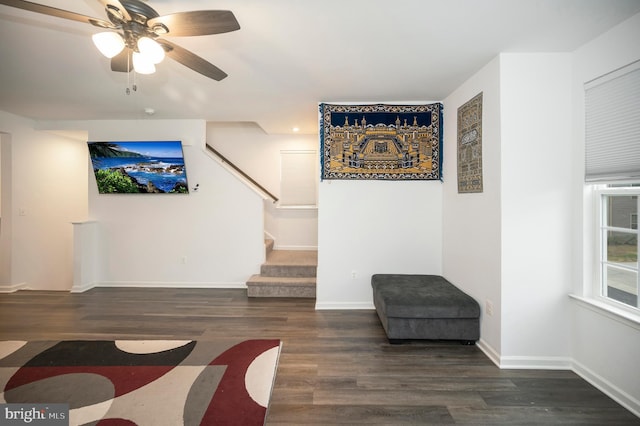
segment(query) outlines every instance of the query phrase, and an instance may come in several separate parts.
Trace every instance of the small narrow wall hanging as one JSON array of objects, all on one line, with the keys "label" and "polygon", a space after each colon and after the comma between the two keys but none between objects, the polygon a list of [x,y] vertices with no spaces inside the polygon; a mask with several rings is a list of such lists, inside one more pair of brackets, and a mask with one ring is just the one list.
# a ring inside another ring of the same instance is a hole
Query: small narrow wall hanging
[{"label": "small narrow wall hanging", "polygon": [[321,179],[401,180],[441,180],[442,116],[442,103],[414,105],[394,105],[382,104],[360,105],[328,104],[321,103],[319,107],[320,111]]},{"label": "small narrow wall hanging", "polygon": [[458,193],[483,193],[482,147],[482,116],[483,94],[482,92],[458,108],[457,119],[457,147],[458,163],[457,167],[458,185]]}]

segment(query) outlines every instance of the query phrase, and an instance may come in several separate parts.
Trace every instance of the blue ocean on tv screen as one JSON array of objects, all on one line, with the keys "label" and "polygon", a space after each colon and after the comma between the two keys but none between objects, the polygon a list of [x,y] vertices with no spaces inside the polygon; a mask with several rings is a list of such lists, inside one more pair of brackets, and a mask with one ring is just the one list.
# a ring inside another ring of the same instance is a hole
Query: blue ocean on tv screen
[{"label": "blue ocean on tv screen", "polygon": [[[180,142],[89,142],[92,163],[95,170],[116,170],[134,180],[139,186],[146,187],[150,184],[161,192],[166,193],[174,191],[180,183],[186,190],[187,182],[184,159]],[[135,155],[133,156],[112,156],[114,155]]]},{"label": "blue ocean on tv screen", "polygon": [[128,175],[134,178],[141,184],[145,185],[151,181],[156,187],[164,192],[168,192],[172,190],[178,182],[182,182],[186,184],[186,178],[183,174],[166,173],[159,170],[165,170],[170,166],[184,166],[184,162],[183,158],[175,157],[150,157],[136,158],[134,162],[132,158],[109,158],[99,157],[94,160],[94,167],[101,169],[124,168]]}]

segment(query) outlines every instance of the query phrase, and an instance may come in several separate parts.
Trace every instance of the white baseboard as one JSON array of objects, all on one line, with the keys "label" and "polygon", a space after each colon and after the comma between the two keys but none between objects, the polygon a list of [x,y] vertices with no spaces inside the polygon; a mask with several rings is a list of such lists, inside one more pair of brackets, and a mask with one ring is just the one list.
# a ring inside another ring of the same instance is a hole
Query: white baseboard
[{"label": "white baseboard", "polygon": [[97,283],[93,282],[89,283],[84,283],[81,285],[73,285],[70,291],[72,293],[82,293],[92,289],[92,288],[96,287]]},{"label": "white baseboard", "polygon": [[103,282],[95,283],[94,287],[132,288],[225,288],[246,289],[246,282],[139,282],[111,281],[109,282]]},{"label": "white baseboard", "polygon": [[622,390],[583,365],[568,357],[503,357],[490,345],[481,339],[476,344],[499,369],[532,369],[555,370],[571,370],[605,394],[627,409],[635,415],[640,417],[640,401]]},{"label": "white baseboard", "polygon": [[571,358],[565,357],[556,357],[512,356],[504,356],[500,358],[499,368],[504,369],[531,369],[554,370],[572,370],[572,362]]},{"label": "white baseboard", "polygon": [[498,367],[500,366],[500,356],[494,348],[481,338],[476,344],[481,351],[485,353],[490,360]]},{"label": "white baseboard", "polygon": [[354,303],[346,302],[316,302],[315,309],[318,310],[375,310],[373,303],[359,302]]},{"label": "white baseboard", "polygon": [[567,357],[544,357],[522,356],[501,356],[498,351],[485,341],[481,339],[476,344],[494,364],[501,369],[532,369],[555,370],[572,370],[572,359]]},{"label": "white baseboard", "polygon": [[637,399],[620,389],[616,386],[578,362],[573,361],[572,370],[581,377],[634,414],[640,418],[640,400]]},{"label": "white baseboard", "polygon": [[4,285],[0,285],[0,293],[11,293],[15,292],[19,290],[26,289],[26,283],[17,283],[19,284],[15,284],[9,285],[11,284]]}]

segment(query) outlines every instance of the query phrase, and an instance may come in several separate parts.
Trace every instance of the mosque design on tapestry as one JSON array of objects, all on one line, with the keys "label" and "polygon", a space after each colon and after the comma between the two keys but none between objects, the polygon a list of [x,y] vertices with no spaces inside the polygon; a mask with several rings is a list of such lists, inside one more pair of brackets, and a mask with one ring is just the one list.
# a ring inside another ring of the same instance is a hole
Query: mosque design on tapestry
[{"label": "mosque design on tapestry", "polygon": [[[421,111],[403,112],[381,111],[338,111],[334,109],[329,122],[325,122],[323,156],[323,177],[339,179],[425,179],[430,180],[439,179],[440,150],[439,111]],[[341,120],[339,124],[334,124],[337,120]]]}]

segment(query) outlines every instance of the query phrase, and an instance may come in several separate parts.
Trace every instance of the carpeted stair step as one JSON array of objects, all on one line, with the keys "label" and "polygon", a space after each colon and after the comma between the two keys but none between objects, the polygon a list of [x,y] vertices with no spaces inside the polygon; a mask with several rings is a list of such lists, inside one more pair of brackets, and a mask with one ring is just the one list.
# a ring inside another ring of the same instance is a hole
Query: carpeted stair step
[{"label": "carpeted stair step", "polygon": [[260,275],[267,277],[316,277],[317,266],[311,265],[280,264],[272,264],[266,263],[261,265],[260,271]]},{"label": "carpeted stair step", "polygon": [[266,277],[259,275],[253,275],[247,282],[247,293],[249,297],[287,297],[310,298],[315,298],[316,294],[316,281],[315,277]]},{"label": "carpeted stair step", "polygon": [[317,269],[317,251],[278,250],[272,250],[267,255],[266,262],[261,265],[260,275],[268,277],[315,277]]},{"label": "carpeted stair step", "polygon": [[265,243],[266,253],[266,260],[261,266],[259,275],[254,275],[246,282],[247,288],[248,297],[294,297],[315,298],[316,290],[317,251],[303,250],[274,250],[271,242],[268,239]]}]

